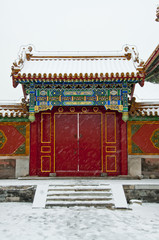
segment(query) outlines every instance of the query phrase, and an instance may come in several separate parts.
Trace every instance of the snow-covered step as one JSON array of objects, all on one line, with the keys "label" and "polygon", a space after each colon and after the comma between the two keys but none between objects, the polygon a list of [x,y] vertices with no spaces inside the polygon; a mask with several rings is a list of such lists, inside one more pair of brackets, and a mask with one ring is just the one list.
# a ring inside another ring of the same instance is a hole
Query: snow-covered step
[{"label": "snow-covered step", "polygon": [[55,186],[51,186],[50,188],[50,185],[48,191],[58,191],[62,190],[67,191],[73,191],[71,190],[78,191],[111,191],[111,188],[110,187],[106,187],[98,186],[100,187],[94,186],[86,186],[82,187],[84,186],[77,186],[67,187],[63,186],[65,187],[60,186],[62,187]]},{"label": "snow-covered step", "polygon": [[91,186],[94,187],[92,186],[97,187],[102,187],[100,186],[110,187],[110,184],[106,183],[106,184],[101,183],[103,184],[98,183],[100,184],[85,184],[81,183],[83,184],[75,184],[77,185],[73,184],[62,184],[64,185],[56,184],[58,185],[51,184],[49,185],[50,189],[52,187],[63,187],[61,188],[68,187],[79,187],[77,186],[81,187],[79,186],[83,187],[87,187]]},{"label": "snow-covered step", "polygon": [[104,184],[100,185],[49,185],[50,190],[52,188],[70,188],[68,187],[73,188],[84,188],[82,189],[87,188],[99,188],[99,189],[104,187],[105,188],[110,188],[110,185],[108,184]]},{"label": "snow-covered step", "polygon": [[69,201],[77,201],[80,200],[78,201],[82,200],[80,201],[91,200],[89,201],[97,200],[99,201],[102,200],[100,201],[107,200],[105,201],[110,200],[112,199],[112,197],[100,196],[59,196],[49,197],[47,196],[46,200],[47,202],[51,201],[55,201],[59,200],[62,201],[60,200]]},{"label": "snow-covered step", "polygon": [[87,196],[110,196],[112,195],[111,191],[107,192],[100,191],[96,190],[98,191],[86,191],[88,192],[84,191],[64,191],[62,194],[61,191],[48,191],[47,197],[48,196],[68,196],[72,195],[70,196],[86,195],[87,193]]},{"label": "snow-covered step", "polygon": [[117,209],[126,209],[128,208],[123,188],[121,184],[88,184],[83,184],[79,182],[78,184],[58,185],[52,185],[54,184],[46,185],[38,185],[35,196],[33,204],[33,208],[49,208],[57,206],[71,207],[72,206],[83,206],[90,207],[88,206],[101,207],[105,207]]},{"label": "snow-covered step", "polygon": [[88,201],[66,201],[68,202],[64,201],[53,201],[48,203],[47,202],[45,207],[47,208],[56,207],[54,206],[68,207],[79,206],[88,207],[92,206],[97,207],[106,207],[110,208],[114,207],[114,203],[111,201],[98,201],[92,200],[94,201],[90,201],[86,200]]},{"label": "snow-covered step", "polygon": [[48,191],[46,199],[46,208],[50,207],[59,206],[68,206],[66,207],[73,206],[94,206],[109,207],[113,207],[114,205],[114,201],[112,197],[111,188],[109,184],[84,184],[72,185],[68,184],[70,185],[49,185]]}]

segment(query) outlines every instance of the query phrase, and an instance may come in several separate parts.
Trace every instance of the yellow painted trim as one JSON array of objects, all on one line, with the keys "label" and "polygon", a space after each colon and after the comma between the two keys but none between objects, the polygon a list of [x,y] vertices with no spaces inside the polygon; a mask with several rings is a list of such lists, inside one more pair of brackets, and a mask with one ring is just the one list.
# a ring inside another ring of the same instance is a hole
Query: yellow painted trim
[{"label": "yellow painted trim", "polygon": [[30,123],[27,123],[26,126],[26,155],[29,155],[30,149]]},{"label": "yellow painted trim", "polygon": [[[51,172],[51,156],[45,156],[41,156],[41,172]],[[46,157],[50,159],[50,169],[46,171],[47,170],[43,170],[43,158],[45,157],[46,159]]]},{"label": "yellow painted trim", "polygon": [[[111,153],[115,153],[116,151],[116,146],[106,146],[106,150],[104,151]],[[114,150],[109,151],[108,148],[113,148]]]},{"label": "yellow painted trim", "polygon": [[[51,146],[41,146],[41,153],[51,153]],[[48,148],[50,150],[46,151],[44,150],[44,148]]]},{"label": "yellow painted trim", "polygon": [[74,55],[65,56],[61,55],[63,56],[54,55],[56,56],[48,55],[50,56],[39,56],[33,55],[35,56],[31,56],[30,55],[31,59],[36,59],[34,58],[38,59],[37,58],[41,59],[46,58],[87,58],[85,59],[89,58],[91,59],[93,58],[97,59],[98,58],[126,58],[126,55],[120,55],[122,56],[117,55],[115,56],[111,55],[113,56],[108,55],[100,56],[102,55],[96,56],[88,55],[87,57],[86,55],[80,56],[72,56]]},{"label": "yellow painted trim", "polygon": [[59,107],[58,110],[58,112],[62,113],[64,111],[63,107]]},{"label": "yellow painted trim", "polygon": [[[116,164],[117,166],[116,161],[116,155],[106,155],[106,172],[116,172],[117,170]],[[109,157],[114,157],[115,159],[115,169],[113,170],[108,170],[107,165],[107,158]]]},{"label": "yellow painted trim", "polygon": [[[51,143],[51,113],[41,113],[41,143]],[[50,136],[49,137],[50,141],[48,142],[43,141],[43,124],[44,120],[43,119],[43,115],[50,115]]]},{"label": "yellow painted trim", "polygon": [[[108,144],[112,143],[110,144],[116,144],[116,113],[114,112],[106,112],[105,115],[105,142]],[[108,142],[107,139],[107,115],[114,115],[114,128],[115,132],[114,139],[115,137],[115,142]]]},{"label": "yellow painted trim", "polygon": [[74,113],[75,111],[75,107],[70,107],[69,111],[70,109],[70,112]]},{"label": "yellow painted trim", "polygon": [[85,113],[87,112],[87,107],[82,107],[82,112]]},{"label": "yellow painted trim", "polygon": [[130,122],[128,122],[127,129],[128,143],[128,154],[131,154],[132,153],[132,149],[131,136],[131,126]]}]

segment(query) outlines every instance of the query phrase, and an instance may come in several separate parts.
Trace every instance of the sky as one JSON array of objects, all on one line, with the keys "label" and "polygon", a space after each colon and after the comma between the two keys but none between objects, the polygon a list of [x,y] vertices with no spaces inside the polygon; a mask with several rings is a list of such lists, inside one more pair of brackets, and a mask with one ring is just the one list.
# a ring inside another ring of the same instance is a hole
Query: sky
[{"label": "sky", "polygon": [[140,58],[146,61],[159,43],[159,23],[155,21],[156,15],[156,9],[159,4],[159,0],[0,0],[0,31],[1,35],[0,42],[0,102],[18,102],[23,96],[22,90],[20,84],[17,88],[13,88],[11,76],[11,67],[15,59],[17,59],[20,47],[23,45],[33,44],[37,51],[120,51],[125,44],[133,45],[137,47]]}]

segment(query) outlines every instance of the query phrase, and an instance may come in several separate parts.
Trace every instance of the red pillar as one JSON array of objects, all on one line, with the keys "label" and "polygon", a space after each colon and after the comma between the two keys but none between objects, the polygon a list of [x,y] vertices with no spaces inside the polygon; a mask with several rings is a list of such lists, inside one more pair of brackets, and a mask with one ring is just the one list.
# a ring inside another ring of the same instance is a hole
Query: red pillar
[{"label": "red pillar", "polygon": [[30,176],[34,176],[37,175],[37,117],[36,120],[30,124],[30,168],[29,166],[30,170]]},{"label": "red pillar", "polygon": [[128,162],[127,157],[128,159],[127,152],[127,122],[124,122],[121,118],[121,175],[127,175],[128,173],[128,165],[127,160]]}]

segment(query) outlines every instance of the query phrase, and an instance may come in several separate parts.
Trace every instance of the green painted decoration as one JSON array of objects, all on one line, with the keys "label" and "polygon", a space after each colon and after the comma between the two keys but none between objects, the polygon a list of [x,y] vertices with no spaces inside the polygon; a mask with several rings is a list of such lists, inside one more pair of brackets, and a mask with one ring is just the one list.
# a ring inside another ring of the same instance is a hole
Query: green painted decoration
[{"label": "green painted decoration", "polygon": [[1,129],[0,132],[0,149],[2,149],[7,141],[7,139],[3,131]]},{"label": "green painted decoration", "polygon": [[142,153],[144,152],[140,149],[138,145],[136,145],[132,140],[132,153]]},{"label": "green painted decoration", "polygon": [[16,118],[12,117],[0,117],[0,122],[29,122],[29,119],[28,118],[20,117],[14,117]]},{"label": "green painted decoration", "polygon": [[15,125],[14,127],[25,137],[26,135],[26,125],[18,125],[20,126]]},{"label": "green painted decoration", "polygon": [[23,144],[16,150],[15,154],[25,154],[26,148],[26,144],[25,143]]},{"label": "green painted decoration", "polygon": [[135,124],[133,125],[131,125],[131,130],[132,136],[144,125],[141,124],[137,124],[139,125]]},{"label": "green painted decoration", "polygon": [[151,139],[152,142],[154,146],[155,147],[159,149],[159,129],[158,129],[154,131],[152,136]]}]

